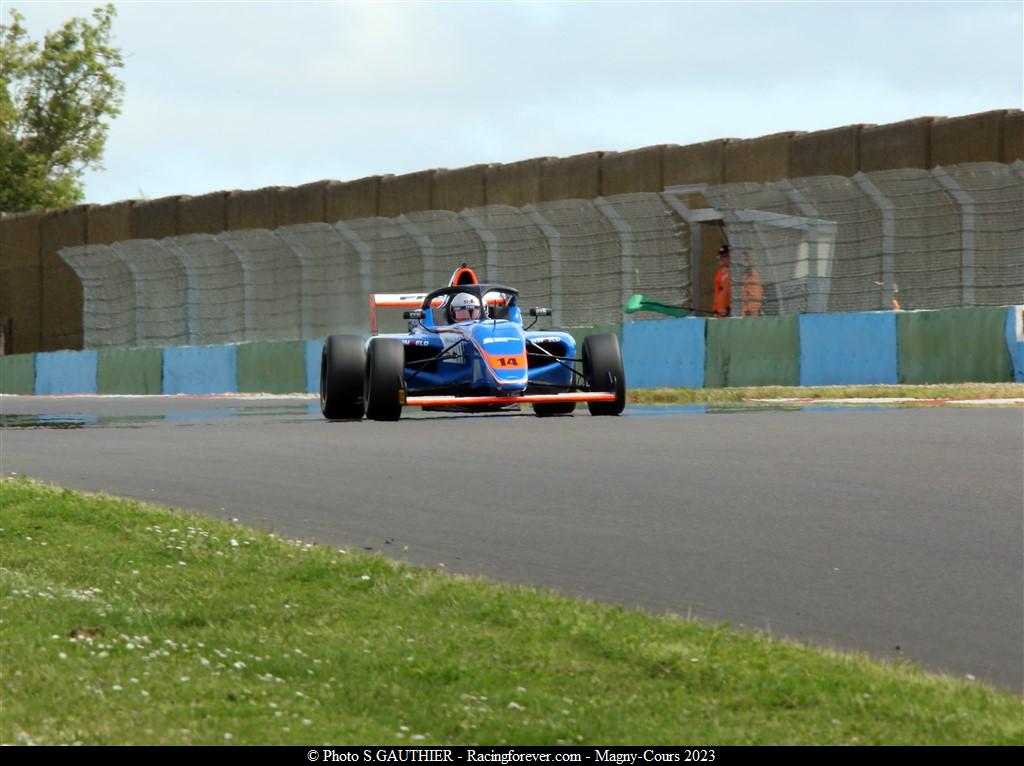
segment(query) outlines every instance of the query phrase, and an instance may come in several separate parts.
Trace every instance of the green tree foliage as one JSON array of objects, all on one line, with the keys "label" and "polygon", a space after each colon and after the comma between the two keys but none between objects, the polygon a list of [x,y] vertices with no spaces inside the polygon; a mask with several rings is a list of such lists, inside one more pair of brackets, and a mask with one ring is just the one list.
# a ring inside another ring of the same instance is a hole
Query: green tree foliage
[{"label": "green tree foliage", "polygon": [[122,52],[111,44],[111,30],[116,11],[112,3],[92,11],[92,20],[76,17],[65,22],[58,30],[47,33],[41,46],[29,38],[22,24],[24,17],[12,8],[8,24],[0,25],[0,137],[0,210],[10,212],[75,205],[83,200],[82,175],[86,168],[99,169],[111,119],[119,114],[125,88],[114,72],[123,66]]}]

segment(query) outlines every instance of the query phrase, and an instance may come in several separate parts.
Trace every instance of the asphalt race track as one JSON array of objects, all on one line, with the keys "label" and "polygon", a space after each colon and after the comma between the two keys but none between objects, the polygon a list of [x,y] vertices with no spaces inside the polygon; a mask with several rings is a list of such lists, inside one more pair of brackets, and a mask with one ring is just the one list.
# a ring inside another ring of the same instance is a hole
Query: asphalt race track
[{"label": "asphalt race track", "polygon": [[325,422],[311,400],[204,398],[50,398],[1,397],[0,462],[4,475],[21,473],[78,489],[101,490],[229,518],[305,540],[369,549],[429,566],[554,588],[566,593],[755,628],[824,645],[861,650],[1024,691],[1024,412],[1018,408],[806,408],[709,411],[699,408],[630,408],[621,418],[537,418],[525,415],[459,416],[418,413],[397,423]]}]

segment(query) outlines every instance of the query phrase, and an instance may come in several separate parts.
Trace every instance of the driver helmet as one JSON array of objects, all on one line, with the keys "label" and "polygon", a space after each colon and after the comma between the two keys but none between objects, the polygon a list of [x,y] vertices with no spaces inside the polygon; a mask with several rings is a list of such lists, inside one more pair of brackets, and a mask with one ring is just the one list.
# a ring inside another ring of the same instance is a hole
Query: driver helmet
[{"label": "driver helmet", "polygon": [[507,295],[497,291],[489,291],[484,296],[484,309],[486,314],[491,318],[507,318],[508,312],[509,297]]},{"label": "driver helmet", "polygon": [[453,323],[471,320],[479,320],[481,316],[481,308],[479,299],[477,297],[467,293],[458,293],[452,298],[448,307],[448,320]]}]

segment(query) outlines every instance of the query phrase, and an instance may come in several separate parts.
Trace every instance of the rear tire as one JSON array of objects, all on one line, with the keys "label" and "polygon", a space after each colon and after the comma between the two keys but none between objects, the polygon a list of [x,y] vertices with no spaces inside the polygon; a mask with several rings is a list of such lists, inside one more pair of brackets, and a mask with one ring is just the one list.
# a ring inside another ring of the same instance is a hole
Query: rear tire
[{"label": "rear tire", "polygon": [[365,357],[362,338],[348,335],[332,335],[325,339],[321,359],[320,382],[320,402],[322,414],[329,420],[358,420],[363,418],[363,380],[365,365]]},{"label": "rear tire", "polygon": [[404,365],[404,348],[401,340],[390,338],[376,338],[371,341],[367,350],[364,394],[363,398],[367,417],[373,420],[384,421],[398,421],[401,415]]},{"label": "rear tire", "polygon": [[626,382],[618,337],[612,333],[585,337],[583,345],[583,370],[593,392],[614,392],[616,396],[615,401],[601,402],[588,402],[588,409],[593,416],[608,416],[619,415],[625,407]]}]

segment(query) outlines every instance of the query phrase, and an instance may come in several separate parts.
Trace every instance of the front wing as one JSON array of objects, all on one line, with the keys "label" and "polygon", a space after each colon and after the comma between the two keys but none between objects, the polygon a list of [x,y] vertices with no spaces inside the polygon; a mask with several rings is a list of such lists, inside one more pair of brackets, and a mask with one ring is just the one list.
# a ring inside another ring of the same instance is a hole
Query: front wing
[{"label": "front wing", "polygon": [[402,395],[402,403],[409,406],[438,407],[479,405],[526,403],[580,402],[592,402],[613,401],[617,398],[615,393],[595,392],[572,392],[552,394],[528,394],[516,396],[407,396],[403,390]]}]

